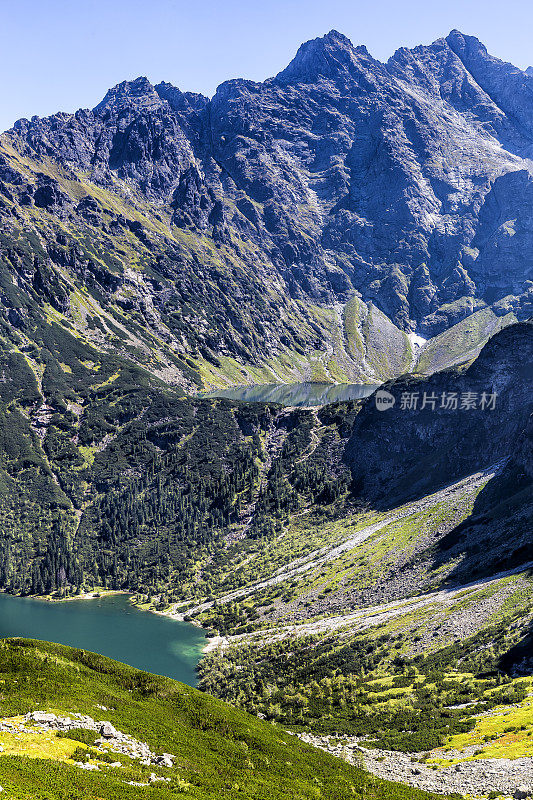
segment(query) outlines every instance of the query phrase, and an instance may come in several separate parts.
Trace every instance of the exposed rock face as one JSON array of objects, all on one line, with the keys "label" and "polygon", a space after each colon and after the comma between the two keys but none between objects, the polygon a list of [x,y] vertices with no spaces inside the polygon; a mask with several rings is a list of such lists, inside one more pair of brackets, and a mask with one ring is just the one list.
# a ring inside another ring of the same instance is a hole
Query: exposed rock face
[{"label": "exposed rock face", "polygon": [[[174,351],[213,358],[229,354],[245,362],[273,356],[286,348],[305,353],[315,348],[326,351],[333,332],[307,310],[312,305],[336,307],[357,293],[401,329],[432,337],[487,305],[498,315],[530,316],[533,305],[533,177],[533,77],[530,69],[524,72],[489,55],[478,40],[455,31],[431,45],[399,50],[385,65],[334,31],[303,45],[287,68],[261,84],[239,78],[222,83],[212,100],[163,83],[153,87],[145,77],[119,84],[92,110],[20,121],[5,135],[0,190],[5,194],[4,217],[15,229],[31,206],[44,212],[40,234],[48,245],[47,257],[59,265],[50,218],[69,220],[74,234],[63,242],[70,272],[99,284],[95,289],[116,309],[131,311]],[[111,257],[103,269],[101,256],[84,265],[75,232],[81,224]],[[126,201],[136,212],[127,216],[92,196],[103,190]],[[57,177],[24,169],[16,152],[38,164],[57,165]],[[361,357],[347,347],[343,372],[353,378]],[[65,168],[87,194],[82,198],[64,183]],[[141,268],[135,280],[127,270],[132,260]]]},{"label": "exposed rock face", "polygon": [[357,418],[348,444],[346,457],[351,467],[355,488],[359,496],[385,506],[392,506],[407,499],[422,497],[434,490],[511,456],[507,469],[514,479],[501,477],[518,489],[520,479],[524,486],[531,486],[531,398],[533,375],[533,322],[526,322],[507,327],[491,339],[467,371],[443,371],[426,380],[405,379],[384,386],[395,398],[395,405],[383,411],[378,409],[373,396],[364,401],[364,406]]}]

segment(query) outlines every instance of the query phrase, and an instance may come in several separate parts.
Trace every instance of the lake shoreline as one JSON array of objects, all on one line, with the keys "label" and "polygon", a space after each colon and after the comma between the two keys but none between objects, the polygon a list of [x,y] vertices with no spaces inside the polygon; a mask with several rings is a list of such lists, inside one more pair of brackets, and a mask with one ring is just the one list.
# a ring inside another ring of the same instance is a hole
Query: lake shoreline
[{"label": "lake shoreline", "polygon": [[[142,606],[138,606],[141,610],[145,610],[153,614],[166,617],[175,621],[190,624],[204,631],[208,630],[202,623],[194,619],[185,619],[185,614],[172,610],[172,607],[166,610],[157,610],[153,608],[143,608]],[[205,654],[216,650],[221,643],[227,638],[218,636],[210,637],[205,634],[206,644],[202,649],[202,653]]]},{"label": "lake shoreline", "polygon": [[41,600],[39,601],[54,603],[61,603],[69,601],[80,600],[100,599],[100,598],[113,595],[128,595],[132,596],[132,592],[124,590],[109,590],[105,589],[99,590],[95,590],[65,597],[55,597],[51,595],[27,594],[14,594],[3,589],[0,589],[0,595],[4,595],[24,599]]},{"label": "lake shoreline", "polygon": [[[131,602],[133,593],[120,590],[108,590],[104,592],[91,591],[69,598],[21,597],[6,592],[0,593],[0,639],[34,639],[57,643],[103,655],[145,671],[166,676],[195,687],[198,681],[197,667],[204,655],[207,642],[204,630],[187,622],[177,626],[174,620],[152,617],[136,612],[146,610]],[[80,598],[83,602],[70,604],[63,602]]]},{"label": "lake shoreline", "polygon": [[[101,599],[109,596],[128,595],[130,604],[138,609],[155,615],[162,616],[177,622],[184,622],[204,631],[208,630],[198,621],[193,619],[185,620],[185,614],[174,611],[170,609],[164,610],[159,610],[134,602],[135,593],[125,590],[102,590],[96,590],[66,597],[54,597],[50,595],[12,595],[3,589],[0,593],[10,596],[25,599],[30,599],[57,604],[78,600],[88,600]],[[202,654],[205,655],[217,649],[222,644],[227,641],[226,637],[214,636],[216,637],[210,637],[205,634],[206,643],[201,649]]]},{"label": "lake shoreline", "polygon": [[46,602],[60,603],[78,600],[83,600],[100,599],[104,597],[115,595],[131,595],[131,592],[124,590],[96,590],[92,592],[85,592],[78,595],[73,595],[66,597],[54,597],[50,595],[30,595],[24,596],[34,599],[42,600]]},{"label": "lake shoreline", "polygon": [[[48,602],[59,603],[75,600],[83,600],[100,599],[107,596],[118,595],[129,595],[130,604],[139,610],[171,619],[177,622],[184,622],[205,631],[207,630],[200,622],[194,619],[186,620],[184,614],[174,611],[170,608],[166,610],[158,610],[145,604],[140,604],[134,601],[135,594],[130,591],[122,590],[103,590],[99,591],[95,590],[94,592],[86,592],[78,595],[61,598],[54,598],[50,596],[27,595],[32,598],[44,600]],[[219,645],[226,641],[226,637],[215,636],[210,638],[206,633],[206,643],[201,651],[204,655],[217,649]]]}]

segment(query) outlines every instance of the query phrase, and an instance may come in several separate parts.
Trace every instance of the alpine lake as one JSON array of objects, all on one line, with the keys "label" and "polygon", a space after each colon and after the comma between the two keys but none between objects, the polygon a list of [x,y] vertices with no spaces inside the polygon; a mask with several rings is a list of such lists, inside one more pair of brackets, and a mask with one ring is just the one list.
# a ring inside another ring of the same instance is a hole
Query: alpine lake
[{"label": "alpine lake", "polygon": [[95,652],[146,671],[170,677],[195,687],[197,680],[195,669],[202,656],[202,651],[206,643],[205,633],[200,627],[136,608],[125,594],[111,594],[92,599],[71,599],[59,602],[0,594],[0,637],[23,637],[54,642]]},{"label": "alpine lake", "polygon": [[[196,667],[201,659],[206,640],[204,631],[199,627],[139,609],[131,603],[127,594],[112,594],[90,599],[74,599],[58,602],[0,594],[0,638],[21,637],[55,642],[95,652],[146,671],[170,677],[192,686],[197,684]],[[202,397],[218,397],[236,401],[274,403],[289,407],[306,407],[364,398],[372,394],[377,387],[373,385],[348,384],[338,385],[314,383],[274,384],[223,389],[203,394]]]},{"label": "alpine lake", "polygon": [[371,384],[344,384],[310,383],[280,384],[272,384],[232,387],[224,389],[220,389],[200,395],[209,398],[223,398],[234,401],[249,402],[276,403],[287,407],[302,407],[319,406],[339,402],[363,399],[371,395],[379,387]]}]

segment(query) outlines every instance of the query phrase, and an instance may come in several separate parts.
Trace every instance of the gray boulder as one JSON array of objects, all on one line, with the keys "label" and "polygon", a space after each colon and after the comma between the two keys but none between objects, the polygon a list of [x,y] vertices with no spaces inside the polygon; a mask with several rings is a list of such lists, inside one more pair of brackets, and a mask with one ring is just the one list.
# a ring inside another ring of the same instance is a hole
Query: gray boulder
[{"label": "gray boulder", "polygon": [[111,739],[117,737],[117,730],[113,727],[111,723],[106,721],[101,724],[100,727],[99,732],[102,737],[106,739]]}]

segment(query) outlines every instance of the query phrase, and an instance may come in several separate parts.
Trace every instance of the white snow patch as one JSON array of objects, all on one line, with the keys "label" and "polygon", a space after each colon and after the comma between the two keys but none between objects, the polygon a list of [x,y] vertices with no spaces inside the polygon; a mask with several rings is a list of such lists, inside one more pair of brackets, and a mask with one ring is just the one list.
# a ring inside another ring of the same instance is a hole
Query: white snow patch
[{"label": "white snow patch", "polygon": [[417,334],[413,333],[408,333],[407,335],[410,342],[413,346],[420,348],[426,344],[428,340]]}]

